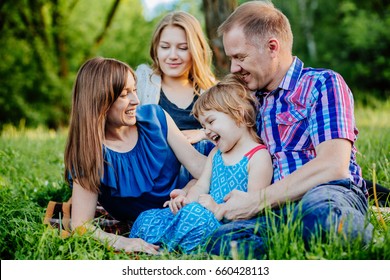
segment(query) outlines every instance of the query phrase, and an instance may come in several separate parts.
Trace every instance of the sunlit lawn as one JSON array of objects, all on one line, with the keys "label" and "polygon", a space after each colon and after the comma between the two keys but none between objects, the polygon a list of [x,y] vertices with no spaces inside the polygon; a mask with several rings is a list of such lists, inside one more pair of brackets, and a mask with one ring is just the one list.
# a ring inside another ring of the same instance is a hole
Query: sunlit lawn
[{"label": "sunlit lawn", "polygon": [[[42,221],[48,200],[65,201],[70,197],[70,191],[63,181],[63,154],[67,130],[51,131],[43,128],[27,129],[22,125],[17,128],[9,126],[5,128],[0,137],[0,259],[48,259],[163,259],[211,259],[216,257],[201,252],[193,256],[165,253],[160,256],[154,257],[142,254],[134,254],[116,253],[85,235],[61,239],[57,230],[53,230],[43,225]],[[318,243],[309,251],[305,250],[302,241],[287,228],[283,228],[275,234],[271,252],[263,258],[272,259],[390,259],[390,235],[389,231],[390,223],[388,215],[382,214],[383,221],[377,219],[378,214],[371,214],[371,220],[376,229],[373,242],[362,249],[358,245],[350,244],[347,248],[339,242]],[[383,185],[390,187],[390,103],[388,102],[374,109],[364,108],[358,106],[355,113],[360,133],[357,145],[359,149],[358,162],[362,166],[364,178],[376,180]]]}]

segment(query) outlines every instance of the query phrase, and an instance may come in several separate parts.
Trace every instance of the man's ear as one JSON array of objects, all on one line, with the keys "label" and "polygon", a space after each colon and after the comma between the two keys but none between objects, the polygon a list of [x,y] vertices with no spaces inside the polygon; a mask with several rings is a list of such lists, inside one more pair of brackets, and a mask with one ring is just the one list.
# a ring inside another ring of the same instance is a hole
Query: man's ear
[{"label": "man's ear", "polygon": [[273,57],[275,55],[280,51],[280,44],[278,40],[279,39],[277,39],[273,37],[269,39],[267,45],[268,49]]}]

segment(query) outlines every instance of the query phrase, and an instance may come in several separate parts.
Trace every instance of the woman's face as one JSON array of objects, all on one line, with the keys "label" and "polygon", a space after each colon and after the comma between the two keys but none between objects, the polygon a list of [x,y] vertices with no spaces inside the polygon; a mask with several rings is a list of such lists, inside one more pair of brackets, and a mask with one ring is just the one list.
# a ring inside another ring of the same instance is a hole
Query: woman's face
[{"label": "woman's face", "polygon": [[135,80],[131,72],[128,72],[127,82],[125,87],[122,91],[120,95],[111,106],[107,114],[106,126],[118,127],[123,126],[130,126],[136,124],[136,109],[138,104],[140,103],[137,94],[135,84]]},{"label": "woman's face", "polygon": [[163,30],[161,34],[160,40],[157,49],[157,56],[161,71],[164,75],[175,78],[188,78],[189,72],[192,66],[192,58],[189,50],[185,31],[181,27],[175,26],[166,26]]}]

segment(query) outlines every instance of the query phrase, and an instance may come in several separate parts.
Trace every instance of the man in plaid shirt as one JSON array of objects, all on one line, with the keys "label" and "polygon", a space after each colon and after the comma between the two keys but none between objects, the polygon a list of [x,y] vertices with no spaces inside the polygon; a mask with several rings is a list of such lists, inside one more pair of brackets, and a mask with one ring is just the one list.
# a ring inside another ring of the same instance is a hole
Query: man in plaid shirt
[{"label": "man in plaid shirt", "polygon": [[274,176],[272,184],[256,197],[250,197],[246,192],[232,191],[225,199],[230,210],[225,213],[225,219],[234,221],[221,226],[214,234],[208,248],[211,253],[229,255],[231,241],[236,241],[239,249],[260,258],[267,251],[267,229],[270,224],[269,216],[261,215],[265,207],[272,207],[276,215],[276,226],[286,222],[288,212],[293,214],[293,219],[301,222],[303,226],[303,237],[307,245],[312,237],[323,237],[330,233],[342,234],[351,239],[361,236],[366,243],[371,239],[373,226],[365,223],[367,208],[367,189],[361,175],[361,170],[356,161],[356,149],[354,144],[357,138],[358,131],[355,125],[353,95],[341,76],[333,71],[324,69],[304,68],[302,60],[292,55],[293,36],[288,19],[270,3],[259,1],[251,1],[239,6],[217,30],[222,35],[226,54],[231,60],[231,72],[241,76],[251,90],[255,91],[259,101],[258,132],[268,149],[273,159]]}]

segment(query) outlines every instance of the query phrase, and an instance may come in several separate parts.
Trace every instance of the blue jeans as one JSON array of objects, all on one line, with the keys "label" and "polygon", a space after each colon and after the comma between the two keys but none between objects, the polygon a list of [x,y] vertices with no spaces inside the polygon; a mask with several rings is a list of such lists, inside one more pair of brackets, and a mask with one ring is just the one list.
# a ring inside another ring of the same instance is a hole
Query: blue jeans
[{"label": "blue jeans", "polygon": [[282,224],[291,225],[299,223],[302,229],[302,237],[307,247],[313,237],[318,238],[326,238],[328,233],[343,234],[348,240],[352,240],[358,237],[362,238],[364,243],[368,243],[372,237],[373,226],[366,223],[366,216],[368,208],[367,200],[363,192],[348,179],[344,179],[331,182],[317,186],[307,192],[300,201],[288,205],[282,208],[273,210],[268,213],[249,220],[231,222],[223,225],[213,234],[207,247],[208,253],[229,256],[231,252],[231,241],[236,241],[238,249],[244,254],[245,258],[249,257],[259,259],[263,258],[267,250],[269,239],[272,238],[272,231],[278,230]]},{"label": "blue jeans", "polygon": [[[193,144],[194,147],[197,151],[206,156],[208,156],[208,155],[214,147],[215,146],[211,141],[207,140],[202,140],[198,142]],[[186,168],[182,165],[180,169],[180,186],[183,187],[193,178],[192,176]]]}]

